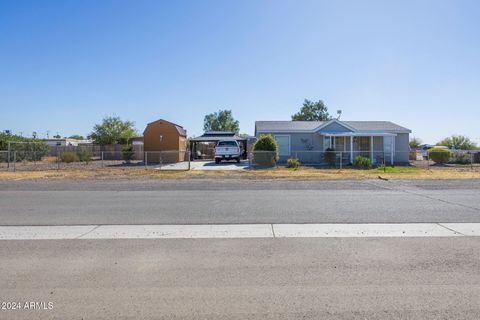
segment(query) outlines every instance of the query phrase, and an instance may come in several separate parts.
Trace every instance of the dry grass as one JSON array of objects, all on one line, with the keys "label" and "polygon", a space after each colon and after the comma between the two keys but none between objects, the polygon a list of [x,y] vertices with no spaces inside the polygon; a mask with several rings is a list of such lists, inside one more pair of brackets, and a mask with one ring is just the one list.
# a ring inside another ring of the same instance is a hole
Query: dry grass
[{"label": "dry grass", "polygon": [[429,170],[410,167],[387,168],[385,173],[382,169],[361,170],[349,169],[322,169],[302,167],[297,170],[293,170],[282,167],[272,169],[253,170],[239,171],[161,171],[152,169],[148,170],[141,168],[108,168],[92,170],[71,169],[59,170],[34,171],[0,172],[0,180],[65,179],[98,179],[105,180],[128,179],[195,179],[199,178],[248,179],[277,179],[300,180],[342,180],[375,179],[380,178],[396,180],[427,179],[480,179],[480,170],[468,168],[451,168],[438,170],[434,169]]}]

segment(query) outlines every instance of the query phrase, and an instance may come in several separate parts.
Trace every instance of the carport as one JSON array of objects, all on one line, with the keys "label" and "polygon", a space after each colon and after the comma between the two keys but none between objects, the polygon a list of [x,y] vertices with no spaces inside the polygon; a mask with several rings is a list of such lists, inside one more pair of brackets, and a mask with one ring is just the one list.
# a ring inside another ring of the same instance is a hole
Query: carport
[{"label": "carport", "polygon": [[232,139],[236,140],[239,144],[242,150],[242,158],[247,160],[247,138],[237,136],[234,132],[213,131],[209,132],[206,132],[201,136],[190,139],[189,143],[191,155],[191,160],[195,160],[199,159],[204,160],[214,160],[214,150],[215,146],[218,141],[228,139]]}]

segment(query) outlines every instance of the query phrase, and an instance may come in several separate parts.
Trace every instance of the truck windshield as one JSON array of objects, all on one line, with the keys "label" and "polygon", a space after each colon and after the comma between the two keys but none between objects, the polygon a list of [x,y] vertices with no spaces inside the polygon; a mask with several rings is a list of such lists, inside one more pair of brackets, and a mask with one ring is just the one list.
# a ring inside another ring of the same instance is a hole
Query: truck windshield
[{"label": "truck windshield", "polygon": [[223,147],[236,147],[237,145],[236,141],[220,141],[218,144],[218,146]]}]

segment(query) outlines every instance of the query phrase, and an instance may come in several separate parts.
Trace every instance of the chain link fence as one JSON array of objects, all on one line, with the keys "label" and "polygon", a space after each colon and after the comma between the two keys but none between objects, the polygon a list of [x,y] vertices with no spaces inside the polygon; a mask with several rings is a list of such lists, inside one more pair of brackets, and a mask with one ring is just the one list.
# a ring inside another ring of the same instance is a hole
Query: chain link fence
[{"label": "chain link fence", "polygon": [[432,150],[425,152],[418,150],[411,151],[409,156],[410,164],[415,167],[429,169],[455,168],[460,169],[470,169],[476,171],[480,171],[480,150],[450,150],[447,149],[443,150]]},{"label": "chain link fence", "polygon": [[[426,169],[444,169],[453,168],[463,170],[480,171],[480,150],[449,150],[445,149],[441,151],[432,151],[425,153],[418,151],[405,152],[363,151],[311,151],[301,150],[279,155],[274,152],[264,151],[253,151],[248,154],[248,160],[238,164],[232,163],[233,166],[237,165],[243,169],[268,168],[286,165],[288,159],[298,159],[301,166],[310,166],[322,168],[335,168],[339,169],[351,167],[355,164],[358,158],[368,159],[369,163],[374,167],[401,165]],[[120,151],[103,151],[78,148],[73,151],[64,150],[54,153],[40,155],[34,150],[0,151],[0,171],[9,171],[76,170],[92,170],[108,168],[142,168],[156,170],[191,170],[192,154],[188,151],[142,151],[134,150],[130,152]],[[213,162],[213,160],[197,159],[196,161]],[[222,165],[217,168],[222,171]]]},{"label": "chain link fence", "polygon": [[137,152],[133,151],[129,152],[107,151],[103,151],[91,152],[80,149],[76,151],[67,151],[59,152],[55,155],[47,155],[39,157],[31,151],[0,151],[0,170],[5,171],[33,171],[56,170],[92,170],[110,168],[134,169],[138,168],[164,170],[190,170],[190,151],[184,151]]},{"label": "chain link fence", "polygon": [[[282,154],[276,155],[275,152],[263,151],[253,151],[250,156],[250,163],[252,167],[266,167],[286,164],[288,159],[295,159],[299,161],[300,165],[309,166],[331,168],[342,168],[350,166],[355,162],[355,158],[360,157],[368,159],[373,166],[379,166],[392,165],[394,162],[394,155],[390,152],[352,151],[354,152],[334,151],[321,151],[301,150],[299,151],[293,151],[287,154]],[[408,164],[408,155],[405,155],[405,159],[404,164]]]},{"label": "chain link fence", "polygon": [[301,165],[307,166],[342,169],[354,165],[360,161],[360,158],[367,161],[372,167],[399,166],[407,166],[428,169],[438,169],[451,168],[477,170],[480,171],[480,150],[458,150],[432,151],[424,155],[416,151],[405,152],[367,151],[311,151],[302,150],[298,151],[291,151],[290,153],[277,155],[273,152],[263,151],[255,151],[250,154],[249,163],[251,168],[272,167],[279,165],[285,165],[288,159],[297,159]]}]

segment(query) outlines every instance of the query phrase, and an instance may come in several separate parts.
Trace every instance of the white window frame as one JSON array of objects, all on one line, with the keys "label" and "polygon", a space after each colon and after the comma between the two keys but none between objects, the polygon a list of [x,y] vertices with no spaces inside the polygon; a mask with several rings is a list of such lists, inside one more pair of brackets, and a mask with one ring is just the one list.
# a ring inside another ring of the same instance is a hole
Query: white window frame
[{"label": "white window frame", "polygon": [[289,135],[275,135],[273,136],[278,146],[278,143],[276,139],[276,137],[288,137],[288,154],[281,154],[280,151],[280,147],[278,151],[279,152],[279,156],[290,156],[291,154],[291,136]]}]

